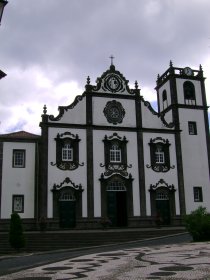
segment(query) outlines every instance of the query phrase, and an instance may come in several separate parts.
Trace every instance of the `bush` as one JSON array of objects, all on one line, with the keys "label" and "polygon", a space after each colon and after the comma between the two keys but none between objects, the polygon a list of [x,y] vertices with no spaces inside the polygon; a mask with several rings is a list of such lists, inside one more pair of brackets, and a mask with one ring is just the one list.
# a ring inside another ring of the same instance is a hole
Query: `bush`
[{"label": "bush", "polygon": [[191,235],[193,239],[193,241],[206,241],[210,240],[210,215],[207,211],[205,207],[200,207],[194,211],[191,212],[191,214],[187,215],[185,219],[185,222],[186,228],[189,232]]},{"label": "bush", "polygon": [[17,250],[17,251],[21,248],[25,247],[25,238],[23,233],[22,222],[20,216],[16,213],[12,213],[14,214],[11,214],[10,226],[9,235],[9,240],[11,247]]}]

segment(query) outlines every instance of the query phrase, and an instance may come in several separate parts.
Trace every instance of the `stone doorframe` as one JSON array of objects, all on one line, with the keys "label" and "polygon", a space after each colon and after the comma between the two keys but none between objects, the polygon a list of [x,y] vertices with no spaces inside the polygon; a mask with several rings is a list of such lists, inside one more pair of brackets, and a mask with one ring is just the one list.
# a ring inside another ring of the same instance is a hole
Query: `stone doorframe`
[{"label": "stone doorframe", "polygon": [[169,200],[171,217],[172,218],[176,215],[175,198],[175,193],[176,189],[175,189],[173,184],[171,185],[167,184],[163,179],[160,179],[158,183],[155,185],[150,184],[150,190],[149,188],[150,195],[151,211],[151,215],[152,217],[156,217],[157,216],[156,205],[156,195],[157,191],[161,190],[161,189],[167,192]]},{"label": "stone doorframe", "polygon": [[101,183],[101,217],[107,217],[107,212],[108,214],[107,207],[107,196],[106,194],[107,190],[107,186],[113,181],[118,181],[122,182],[125,186],[126,188],[127,198],[127,210],[128,224],[129,222],[129,217],[133,217],[133,190],[132,183],[133,179],[131,174],[126,178],[119,174],[114,174],[111,176],[107,178],[104,178],[104,175],[102,174],[100,179],[99,179]]},{"label": "stone doorframe", "polygon": [[54,184],[52,190],[51,190],[53,194],[53,218],[59,218],[59,199],[61,195],[61,193],[65,190],[71,189],[72,190],[75,197],[76,203],[76,219],[82,218],[82,195],[83,189],[81,185],[76,185],[71,181],[69,177],[66,177],[66,178],[63,182],[58,185]]}]

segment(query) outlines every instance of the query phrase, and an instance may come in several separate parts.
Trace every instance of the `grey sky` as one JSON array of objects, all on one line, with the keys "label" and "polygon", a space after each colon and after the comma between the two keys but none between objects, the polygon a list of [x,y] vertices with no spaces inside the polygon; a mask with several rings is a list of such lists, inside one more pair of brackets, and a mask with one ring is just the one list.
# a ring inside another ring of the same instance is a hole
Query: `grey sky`
[{"label": "grey sky", "polygon": [[[189,66],[197,70],[202,63],[205,76],[210,79],[209,75],[210,55],[210,15],[210,0],[97,0],[10,0],[5,8],[0,29],[0,69],[7,73],[7,77],[0,81],[0,133],[5,133],[16,130],[25,130],[40,134],[39,123],[43,105],[47,104],[49,114],[57,114],[57,106],[71,104],[76,94],[83,94],[86,78],[90,74],[91,83],[95,83],[96,78],[102,74],[110,65],[109,57],[112,53],[115,57],[114,63],[116,67],[130,82],[131,89],[136,79],[145,98],[152,102],[157,98],[154,89],[158,73],[163,73],[168,67],[171,58],[175,66],[182,67]],[[207,78],[206,85],[206,91],[209,96],[210,84]],[[210,97],[207,102],[210,104]]]}]

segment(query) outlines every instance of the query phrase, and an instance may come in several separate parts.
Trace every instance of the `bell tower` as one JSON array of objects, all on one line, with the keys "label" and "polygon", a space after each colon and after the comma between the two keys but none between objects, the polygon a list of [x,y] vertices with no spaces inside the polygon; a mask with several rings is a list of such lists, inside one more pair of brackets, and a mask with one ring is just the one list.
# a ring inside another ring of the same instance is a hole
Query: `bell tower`
[{"label": "bell tower", "polygon": [[181,214],[188,213],[194,210],[199,206],[198,202],[202,202],[202,205],[207,205],[210,198],[210,193],[209,170],[210,162],[208,109],[207,105],[205,87],[205,80],[203,73],[202,66],[197,70],[186,67],[182,68],[174,67],[171,61],[169,67],[162,75],[157,77],[157,87],[156,85],[158,104],[158,112],[163,115],[166,120],[174,124],[174,132],[176,147],[177,168],[178,174],[180,206]]}]

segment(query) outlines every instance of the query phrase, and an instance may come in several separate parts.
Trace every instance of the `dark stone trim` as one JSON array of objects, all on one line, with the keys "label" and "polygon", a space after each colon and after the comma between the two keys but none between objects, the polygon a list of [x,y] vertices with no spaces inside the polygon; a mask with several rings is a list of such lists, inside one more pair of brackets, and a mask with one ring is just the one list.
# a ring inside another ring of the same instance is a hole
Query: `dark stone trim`
[{"label": "dark stone trim", "polygon": [[94,216],[94,191],[93,170],[93,130],[91,129],[87,129],[86,134],[87,142],[87,202],[88,218],[93,218]]},{"label": "dark stone trim", "polygon": [[49,127],[66,128],[72,129],[70,128],[82,129],[86,129],[90,128],[93,130],[97,130],[116,131],[135,132],[140,131],[138,132],[143,132],[162,133],[166,133],[173,134],[177,132],[180,132],[180,130],[170,129],[164,128],[166,129],[146,128],[142,128],[144,127],[138,128],[134,127],[112,126],[91,125],[89,126],[82,124],[70,124],[62,123],[64,124],[53,123],[49,123],[45,126]]},{"label": "dark stone trim", "polygon": [[127,211],[128,223],[129,221],[129,217],[134,217],[133,206],[133,188],[132,183],[133,179],[131,175],[131,173],[128,178],[125,178],[119,174],[114,174],[111,176],[105,179],[102,173],[100,178],[99,179],[101,183],[101,217],[107,217],[107,201],[106,188],[110,181],[111,181],[114,179],[122,181],[125,183],[127,195]]},{"label": "dark stone trim", "polygon": [[40,181],[38,191],[38,202],[39,200],[38,207],[38,212],[39,218],[42,217],[47,218],[47,206],[48,178],[48,126],[44,124],[43,124],[41,128],[42,128],[42,139],[40,145],[40,169],[39,167]]},{"label": "dark stone trim", "polygon": [[[58,168],[62,170],[74,170],[78,168],[80,166],[84,166],[84,163],[79,163],[79,143],[81,139],[79,139],[78,134],[75,135],[70,132],[66,132],[61,134],[58,133],[56,138],[54,139],[56,142],[56,160],[55,164],[54,162],[49,163],[53,166],[55,166]],[[73,150],[73,160],[71,161],[64,161],[62,158],[62,150],[65,144],[67,144],[67,143],[71,145],[71,147]]]},{"label": "dark stone trim", "polygon": [[87,93],[87,94],[92,96],[95,97],[99,97],[99,98],[101,97],[109,99],[111,98],[114,99],[118,99],[135,100],[136,96],[134,95],[128,95],[118,94],[108,93],[104,93],[96,92],[98,93],[90,92],[92,93]]},{"label": "dark stone trim", "polygon": [[2,176],[3,160],[3,144],[4,143],[0,142],[0,220],[1,218],[1,204],[2,198],[1,200],[2,196]]},{"label": "dark stone trim", "polygon": [[144,151],[143,138],[142,121],[142,117],[141,104],[142,104],[139,98],[137,98],[135,99],[136,115],[136,125],[138,130],[137,133],[137,150],[139,174],[139,185],[140,213],[141,216],[146,216],[146,195],[145,176],[145,170],[144,165],[145,167],[144,158]]},{"label": "dark stone trim", "polygon": [[[59,218],[59,198],[61,194],[62,191],[66,189],[72,189],[74,193],[76,200],[76,220],[82,218],[82,193],[84,189],[82,188],[81,184],[77,185],[73,182],[71,180],[69,177],[66,177],[63,182],[62,182],[58,185],[54,184],[52,190],[51,190],[53,193],[53,218]],[[69,186],[65,186],[65,184],[72,184]]]},{"label": "dark stone trim", "polygon": [[210,144],[209,127],[208,110],[206,96],[206,94],[204,80],[203,78],[201,81],[201,88],[202,100],[204,108],[203,111],[204,117],[204,121],[206,137],[206,142],[208,158],[209,172],[210,175]]},{"label": "dark stone trim", "polygon": [[[169,198],[170,212],[171,219],[170,219],[172,224],[174,219],[176,215],[175,198],[175,190],[173,185],[171,185],[165,184],[164,180],[162,178],[155,186],[151,185],[149,190],[150,194],[151,212],[151,216],[156,217],[158,213],[156,211],[156,194],[157,190],[161,189],[166,190],[167,190]],[[161,186],[160,182],[163,181],[163,186]],[[159,185],[160,183],[160,186],[156,186]]]},{"label": "dark stone trim", "polygon": [[[179,130],[180,132],[179,112],[178,106],[173,106],[172,114],[173,118],[173,122],[175,123],[175,128],[177,131],[175,134],[175,146],[176,150],[177,168],[178,184],[179,192],[180,212],[181,216],[184,216],[186,213],[185,195],[184,186],[184,182],[183,165],[182,156],[181,137]],[[175,74],[172,78],[171,76],[170,84],[171,100],[172,104],[178,104],[177,90],[176,83]]]},{"label": "dark stone trim", "polygon": [[39,216],[38,218],[38,196],[39,180],[39,162],[40,164],[39,159],[39,147],[38,143],[36,143],[35,148],[35,177],[34,194],[34,217],[38,223]]},{"label": "dark stone trim", "polygon": [[75,97],[75,99],[72,104],[71,104],[67,106],[60,106],[58,107],[59,113],[57,116],[58,117],[55,117],[52,115],[49,116],[49,120],[52,121],[56,121],[60,120],[65,112],[65,111],[69,111],[67,110],[72,109],[83,99],[84,95],[79,95]]},{"label": "dark stone trim", "polygon": [[94,216],[94,194],[93,165],[93,136],[92,117],[92,96],[88,95],[86,98],[86,127],[85,125],[86,131],[86,144],[87,168],[87,204],[88,218],[93,218]]},{"label": "dark stone trim", "polygon": [[176,75],[175,70],[183,71],[183,68],[171,67],[170,67],[157,79],[157,84],[156,88],[159,88],[169,80],[173,77],[174,78],[176,78],[188,80],[197,80],[206,79],[203,76],[202,71],[194,70],[193,71],[198,75],[193,75],[189,76],[182,74],[177,74]]},{"label": "dark stone trim", "polygon": [[166,108],[166,109],[161,112],[161,114],[166,114],[168,111],[173,110],[174,106],[175,107],[183,109],[189,109],[204,110],[208,110],[208,106],[193,105],[179,104],[172,104],[170,105]]}]

